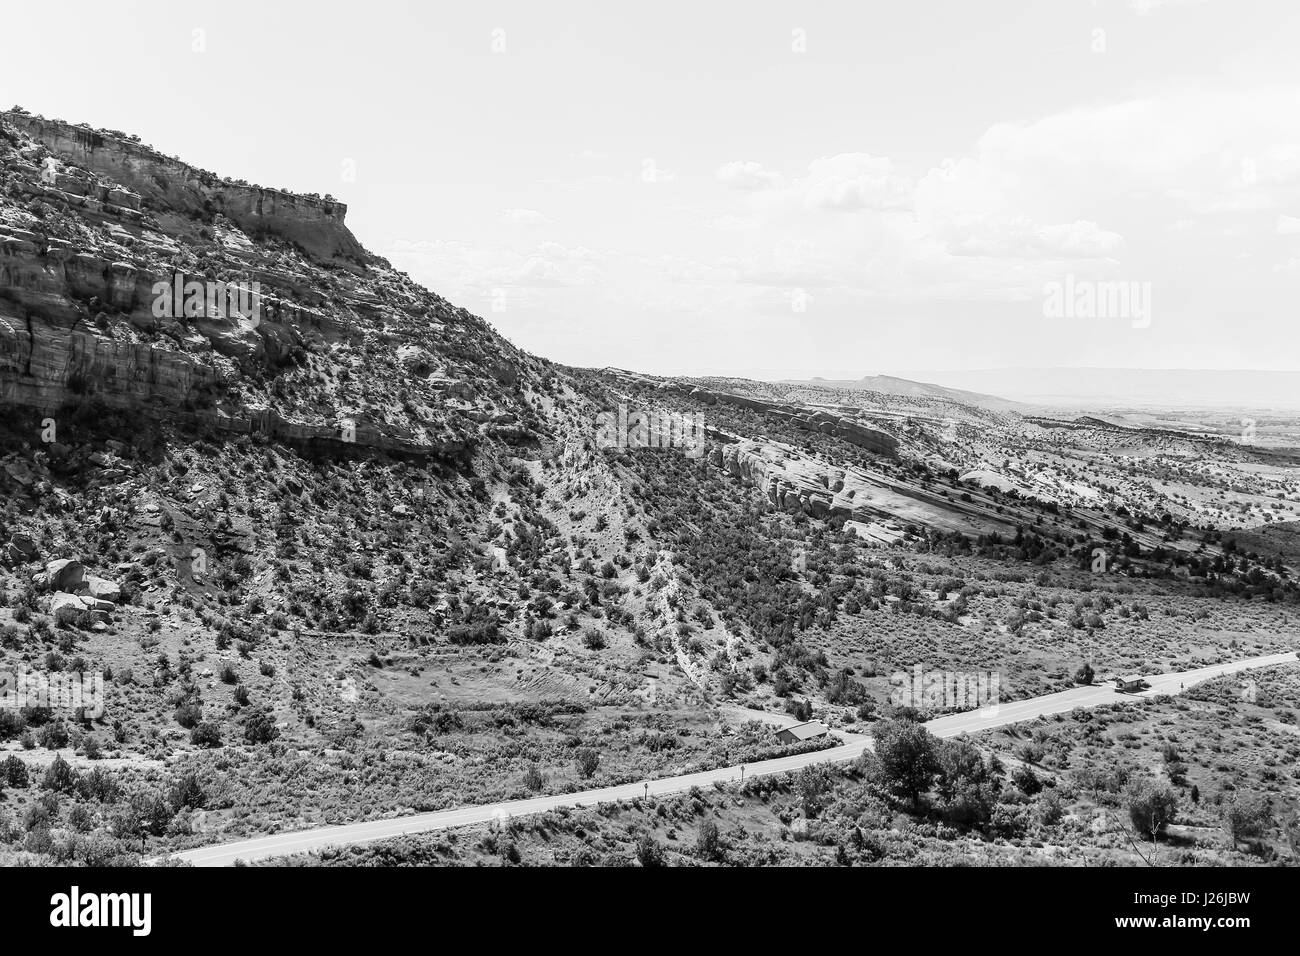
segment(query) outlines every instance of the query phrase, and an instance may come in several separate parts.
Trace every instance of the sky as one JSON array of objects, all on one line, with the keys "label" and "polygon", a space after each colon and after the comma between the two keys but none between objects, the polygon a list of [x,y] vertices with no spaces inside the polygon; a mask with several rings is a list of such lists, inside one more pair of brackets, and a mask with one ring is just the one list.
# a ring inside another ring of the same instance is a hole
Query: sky
[{"label": "sky", "polygon": [[486,317],[514,343],[559,362],[657,373],[848,378],[907,369],[1054,367],[1300,369],[1300,5],[1290,0],[1015,0],[876,2],[437,3],[431,2],[45,2],[8,7],[0,37],[0,100],[44,115],[139,134],[146,144],[223,175],[304,192],[328,193],[349,204],[348,223],[363,244],[438,293]]}]

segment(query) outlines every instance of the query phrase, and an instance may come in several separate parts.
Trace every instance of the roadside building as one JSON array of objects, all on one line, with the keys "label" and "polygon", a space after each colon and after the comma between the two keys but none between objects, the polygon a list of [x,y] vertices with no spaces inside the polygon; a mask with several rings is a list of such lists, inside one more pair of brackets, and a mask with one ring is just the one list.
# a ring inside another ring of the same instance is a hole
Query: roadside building
[{"label": "roadside building", "polygon": [[827,735],[829,731],[828,726],[816,721],[808,721],[783,728],[777,734],[777,739],[784,744],[793,744]]}]

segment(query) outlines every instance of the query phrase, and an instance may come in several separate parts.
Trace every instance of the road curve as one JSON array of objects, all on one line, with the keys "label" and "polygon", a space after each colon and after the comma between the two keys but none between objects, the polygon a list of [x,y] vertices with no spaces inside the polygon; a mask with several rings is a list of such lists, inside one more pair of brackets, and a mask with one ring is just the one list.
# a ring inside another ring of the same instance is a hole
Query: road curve
[{"label": "road curve", "polygon": [[[742,766],[732,766],[696,773],[568,793],[278,834],[193,849],[174,854],[171,858],[198,866],[223,866],[321,849],[328,846],[365,843],[408,834],[427,832],[544,812],[563,807],[574,808],[641,797],[678,794],[694,787],[741,780]],[[949,737],[995,728],[1048,715],[1113,703],[1131,702],[1161,694],[1176,694],[1186,687],[1214,677],[1260,667],[1298,661],[1294,651],[1166,674],[1147,676],[1148,689],[1134,694],[1119,694],[1110,686],[1092,685],[938,718],[924,725],[936,736]],[[851,761],[872,745],[869,737],[854,736],[845,744],[824,750],[754,763],[743,767],[744,778],[790,772],[817,763]]]}]

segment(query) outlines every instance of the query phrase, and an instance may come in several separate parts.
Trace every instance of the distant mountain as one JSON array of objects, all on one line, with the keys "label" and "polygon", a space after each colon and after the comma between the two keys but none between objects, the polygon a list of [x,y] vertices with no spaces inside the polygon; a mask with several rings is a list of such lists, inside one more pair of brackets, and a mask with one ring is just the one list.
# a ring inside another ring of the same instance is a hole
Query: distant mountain
[{"label": "distant mountain", "polygon": [[1137,406],[1179,408],[1300,408],[1300,371],[1205,370],[1187,369],[1025,368],[911,372],[905,374],[943,383],[943,387],[981,392],[992,391],[1015,401],[1029,404],[1083,406]]},{"label": "distant mountain", "polygon": [[993,395],[887,375],[874,375],[855,380],[833,380],[816,377],[806,381],[786,380],[780,384],[809,385],[837,388],[866,390],[907,397],[940,399],[1000,411],[1015,409],[1018,403]]}]

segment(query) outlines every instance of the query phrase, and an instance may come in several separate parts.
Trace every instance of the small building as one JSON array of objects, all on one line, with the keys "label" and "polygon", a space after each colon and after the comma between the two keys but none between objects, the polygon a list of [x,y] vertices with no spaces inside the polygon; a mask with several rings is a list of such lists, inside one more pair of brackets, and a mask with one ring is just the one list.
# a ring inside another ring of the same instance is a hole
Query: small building
[{"label": "small building", "polygon": [[1139,691],[1142,687],[1144,682],[1141,676],[1136,674],[1128,675],[1114,678],[1115,687],[1116,691],[1125,693]]},{"label": "small building", "polygon": [[783,728],[777,733],[777,739],[783,744],[794,744],[826,735],[829,731],[828,726],[816,721],[808,721]]}]

